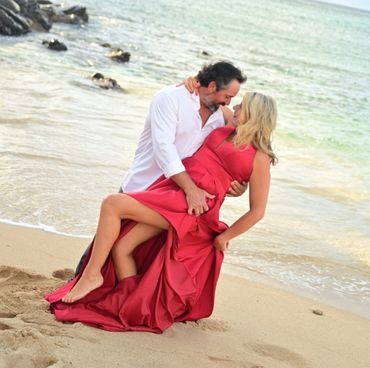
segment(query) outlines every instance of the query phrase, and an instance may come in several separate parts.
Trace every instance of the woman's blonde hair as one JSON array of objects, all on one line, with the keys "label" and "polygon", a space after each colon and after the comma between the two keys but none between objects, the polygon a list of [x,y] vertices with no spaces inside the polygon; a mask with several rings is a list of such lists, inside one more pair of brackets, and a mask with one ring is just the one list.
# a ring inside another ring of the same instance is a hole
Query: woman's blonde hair
[{"label": "woman's blonde hair", "polygon": [[275,165],[278,160],[271,147],[271,141],[272,133],[276,126],[277,116],[277,109],[275,100],[269,96],[264,95],[256,92],[247,92],[244,96],[241,105],[241,111],[239,123],[236,129],[236,135],[234,138],[234,146],[239,147],[246,144],[250,144],[259,150],[267,154],[270,158],[271,163]]}]

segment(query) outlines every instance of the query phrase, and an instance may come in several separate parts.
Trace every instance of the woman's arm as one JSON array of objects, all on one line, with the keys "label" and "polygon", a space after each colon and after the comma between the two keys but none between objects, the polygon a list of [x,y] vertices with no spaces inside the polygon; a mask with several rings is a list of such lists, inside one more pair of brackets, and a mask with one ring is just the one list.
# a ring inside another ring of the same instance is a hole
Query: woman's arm
[{"label": "woman's arm", "polygon": [[234,114],[232,110],[227,106],[220,106],[221,109],[223,113],[225,124],[225,125],[232,126],[236,127],[235,126],[232,122],[233,120],[233,114]]},{"label": "woman's arm", "polygon": [[214,245],[218,250],[225,250],[228,246],[228,242],[232,239],[245,232],[255,225],[258,221],[262,219],[264,215],[267,202],[270,183],[270,160],[267,154],[257,152],[254,161],[252,174],[250,178],[250,210],[242,216],[226,230],[215,238]]}]

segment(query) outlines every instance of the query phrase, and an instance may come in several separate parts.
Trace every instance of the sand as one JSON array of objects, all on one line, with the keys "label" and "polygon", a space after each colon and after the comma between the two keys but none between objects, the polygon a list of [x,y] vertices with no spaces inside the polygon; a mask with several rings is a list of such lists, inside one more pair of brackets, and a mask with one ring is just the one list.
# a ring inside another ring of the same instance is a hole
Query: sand
[{"label": "sand", "polygon": [[[107,332],[80,324],[64,324],[56,321],[48,309],[48,303],[42,298],[45,293],[53,290],[71,276],[79,257],[88,244],[87,240],[61,236],[39,230],[9,225],[0,224],[0,367],[92,367],[183,367],[312,368],[370,368],[370,320],[273,287],[222,274],[218,285],[215,309],[212,317],[196,322],[175,324],[161,335],[138,332]],[[317,309],[323,311],[323,316],[312,312]]]}]

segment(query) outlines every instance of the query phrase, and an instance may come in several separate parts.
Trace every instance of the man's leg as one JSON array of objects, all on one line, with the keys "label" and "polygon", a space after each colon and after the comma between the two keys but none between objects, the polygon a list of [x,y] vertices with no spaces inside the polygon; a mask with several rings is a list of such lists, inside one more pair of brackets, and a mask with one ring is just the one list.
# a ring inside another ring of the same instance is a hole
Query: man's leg
[{"label": "man's leg", "polygon": [[[75,271],[75,277],[80,273],[81,269],[86,258],[91,248],[94,241],[94,238],[87,248],[83,254],[79,262]],[[122,189],[120,186],[118,193],[123,193]]]}]

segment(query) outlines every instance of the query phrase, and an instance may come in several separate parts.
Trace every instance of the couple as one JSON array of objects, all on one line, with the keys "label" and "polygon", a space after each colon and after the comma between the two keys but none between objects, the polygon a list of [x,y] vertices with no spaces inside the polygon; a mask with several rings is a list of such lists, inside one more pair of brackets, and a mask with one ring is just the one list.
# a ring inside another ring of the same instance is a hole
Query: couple
[{"label": "couple", "polygon": [[[220,106],[228,105],[246,79],[238,69],[226,61],[205,66],[198,74],[196,83],[190,79],[185,87],[168,87],[157,94],[152,103],[132,166],[123,183],[122,193],[110,195],[103,200],[96,234],[93,244],[76,277],[59,289],[45,296],[58,320],[83,323],[110,331],[147,331],[161,333],[175,322],[193,320],[208,317],[213,311],[215,289],[223,258],[223,251],[227,249],[230,240],[248,230],[263,217],[267,201],[270,181],[270,165],[275,164],[277,159],[271,148],[271,136],[276,124],[276,105],[273,99],[260,93],[245,93],[241,104],[234,106],[234,115],[230,117]],[[249,210],[230,227],[219,220],[219,211],[226,195],[242,193],[244,182],[249,184]],[[188,92],[195,85],[198,94]],[[225,126],[225,117],[231,124]]]}]

